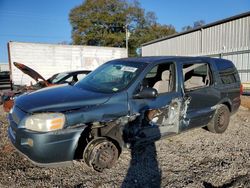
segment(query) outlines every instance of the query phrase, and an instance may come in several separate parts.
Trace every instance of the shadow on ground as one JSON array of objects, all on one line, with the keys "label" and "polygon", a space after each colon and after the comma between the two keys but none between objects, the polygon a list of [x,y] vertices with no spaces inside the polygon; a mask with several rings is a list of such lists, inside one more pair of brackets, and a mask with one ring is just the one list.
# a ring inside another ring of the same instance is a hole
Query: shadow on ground
[{"label": "shadow on ground", "polygon": [[133,183],[133,187],[152,187],[156,188],[161,187],[161,172],[158,165],[157,158],[156,148],[155,143],[148,143],[150,144],[140,146],[132,147],[131,152],[131,159],[129,168],[126,176],[122,184],[121,188],[131,187],[131,183]]}]

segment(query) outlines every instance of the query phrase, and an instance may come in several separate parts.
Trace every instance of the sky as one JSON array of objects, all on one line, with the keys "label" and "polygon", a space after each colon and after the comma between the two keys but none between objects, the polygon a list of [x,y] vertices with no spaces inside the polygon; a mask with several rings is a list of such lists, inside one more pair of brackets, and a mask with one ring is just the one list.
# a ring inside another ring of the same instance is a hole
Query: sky
[{"label": "sky", "polygon": [[[0,0],[0,63],[8,63],[7,43],[8,41],[31,42],[50,43],[71,42],[71,26],[69,22],[68,17],[70,10],[76,6],[81,4],[84,0]],[[250,0],[153,0],[139,0],[141,7],[148,11],[152,11],[156,14],[158,22],[162,24],[173,25],[179,33],[185,25],[192,25],[194,21],[204,20],[206,24],[239,14],[250,11]]]}]

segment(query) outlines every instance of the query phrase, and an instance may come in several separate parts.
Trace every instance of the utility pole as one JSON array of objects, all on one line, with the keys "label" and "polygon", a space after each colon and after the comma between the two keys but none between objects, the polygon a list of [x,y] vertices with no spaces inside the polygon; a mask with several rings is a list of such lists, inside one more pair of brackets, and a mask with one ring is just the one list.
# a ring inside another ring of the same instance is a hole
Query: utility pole
[{"label": "utility pole", "polygon": [[130,34],[128,29],[128,25],[126,23],[125,27],[126,35],[126,43],[127,57],[129,53],[128,46],[128,42]]}]

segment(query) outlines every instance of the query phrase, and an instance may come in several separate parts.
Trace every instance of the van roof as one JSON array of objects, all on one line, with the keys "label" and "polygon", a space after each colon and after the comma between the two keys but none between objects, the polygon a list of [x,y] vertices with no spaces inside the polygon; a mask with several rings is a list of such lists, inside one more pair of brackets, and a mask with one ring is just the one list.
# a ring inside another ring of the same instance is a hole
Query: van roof
[{"label": "van roof", "polygon": [[136,62],[149,63],[153,63],[165,61],[187,61],[194,60],[192,61],[202,60],[206,60],[215,59],[217,58],[205,57],[201,56],[197,57],[183,56],[148,56],[146,57],[123,58],[118,60],[125,61]]}]

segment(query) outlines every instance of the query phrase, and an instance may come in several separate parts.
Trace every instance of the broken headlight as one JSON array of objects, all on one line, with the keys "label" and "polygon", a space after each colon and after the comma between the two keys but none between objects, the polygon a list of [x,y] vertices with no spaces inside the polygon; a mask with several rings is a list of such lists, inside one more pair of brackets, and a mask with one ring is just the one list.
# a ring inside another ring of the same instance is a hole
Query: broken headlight
[{"label": "broken headlight", "polygon": [[61,113],[42,113],[38,114],[32,115],[27,118],[24,123],[24,127],[27,129],[35,131],[44,132],[52,131],[62,129],[65,123],[65,115]]}]

